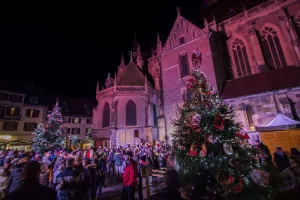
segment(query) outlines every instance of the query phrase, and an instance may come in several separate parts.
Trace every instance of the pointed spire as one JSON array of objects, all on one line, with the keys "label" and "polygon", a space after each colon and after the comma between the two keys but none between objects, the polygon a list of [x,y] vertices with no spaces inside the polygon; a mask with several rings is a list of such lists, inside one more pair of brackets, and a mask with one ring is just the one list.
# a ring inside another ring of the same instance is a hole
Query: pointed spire
[{"label": "pointed spire", "polygon": [[117,74],[115,72],[114,85],[114,91],[116,91],[117,81]]},{"label": "pointed spire", "polygon": [[108,72],[108,75],[107,79],[110,79],[110,72]]},{"label": "pointed spire", "polygon": [[205,17],[204,19],[204,28],[206,33],[210,32],[209,31],[209,28],[207,19]]},{"label": "pointed spire", "polygon": [[130,55],[130,62],[133,62],[133,52],[131,51],[130,50],[128,55]]},{"label": "pointed spire", "polygon": [[213,23],[214,24],[216,24],[216,21],[214,13],[212,13]]},{"label": "pointed spire", "polygon": [[120,66],[125,66],[124,57],[122,52],[121,59]]},{"label": "pointed spire", "polygon": [[176,9],[177,11],[177,15],[180,16],[180,9],[179,5]]},{"label": "pointed spire", "polygon": [[162,52],[162,43],[161,42],[159,32],[157,35],[157,47],[156,52],[157,50],[157,55],[160,55]]},{"label": "pointed spire", "polygon": [[97,81],[96,90],[96,94],[99,90],[99,81]]},{"label": "pointed spire", "polygon": [[145,76],[145,92],[148,92],[148,81],[146,73]]}]

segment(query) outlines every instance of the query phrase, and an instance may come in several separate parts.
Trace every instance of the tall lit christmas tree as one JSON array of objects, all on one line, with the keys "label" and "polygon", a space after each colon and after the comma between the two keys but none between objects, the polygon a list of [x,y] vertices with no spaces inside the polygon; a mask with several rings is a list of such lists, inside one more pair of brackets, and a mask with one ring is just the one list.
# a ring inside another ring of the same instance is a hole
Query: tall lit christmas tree
[{"label": "tall lit christmas tree", "polygon": [[173,121],[176,130],[173,135],[172,146],[175,147],[172,151],[177,163],[181,180],[181,184],[185,189],[184,191],[197,197],[197,199],[265,199],[270,195],[271,191],[269,184],[269,172],[267,172],[267,164],[260,162],[257,151],[248,143],[249,135],[240,133],[241,128],[240,124],[234,121],[234,112],[232,108],[221,100],[218,95],[208,83],[204,74],[200,71],[201,59],[201,54],[195,50],[192,57],[193,70],[187,85],[187,90],[191,96],[191,100],[178,109],[179,118]]},{"label": "tall lit christmas tree", "polygon": [[41,154],[47,151],[52,150],[58,148],[62,148],[66,145],[64,144],[66,137],[67,139],[67,134],[65,130],[62,126],[63,122],[63,118],[61,113],[61,109],[59,106],[59,102],[57,101],[52,111],[50,111],[47,117],[48,121],[47,119],[46,127],[45,128],[41,122],[37,127],[37,129],[33,132],[34,136],[33,143],[33,150],[40,153]]}]

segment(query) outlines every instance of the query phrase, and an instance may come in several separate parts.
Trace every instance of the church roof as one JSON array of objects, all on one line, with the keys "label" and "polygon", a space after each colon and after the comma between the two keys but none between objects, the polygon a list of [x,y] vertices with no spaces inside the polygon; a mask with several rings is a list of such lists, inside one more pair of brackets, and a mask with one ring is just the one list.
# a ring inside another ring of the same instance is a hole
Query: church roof
[{"label": "church roof", "polygon": [[265,92],[283,89],[295,87],[300,87],[300,81],[299,77],[300,71],[300,67],[288,67],[279,69],[252,75],[232,80],[226,81],[223,92],[221,94],[222,99],[226,99],[245,96],[257,94]]},{"label": "church roof", "polygon": [[[145,76],[141,69],[133,62],[129,62],[129,63],[117,77],[117,85],[120,86],[144,86],[145,84]],[[152,86],[151,85],[148,80],[148,86]]]}]

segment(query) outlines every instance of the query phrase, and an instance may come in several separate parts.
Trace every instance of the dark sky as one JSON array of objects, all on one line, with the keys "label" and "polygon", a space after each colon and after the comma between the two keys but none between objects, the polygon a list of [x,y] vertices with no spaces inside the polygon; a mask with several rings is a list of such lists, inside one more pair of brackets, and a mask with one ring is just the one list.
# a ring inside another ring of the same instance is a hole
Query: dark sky
[{"label": "dark sky", "polygon": [[188,18],[198,18],[201,1],[174,0],[148,1],[69,1],[58,0],[60,1],[7,1],[11,5],[0,5],[1,16],[0,21],[0,48],[1,52],[0,61],[0,86],[11,85],[28,85],[32,82],[42,87],[47,91],[54,94],[63,93],[68,95],[92,98],[95,96],[95,89],[97,79],[102,84],[107,76],[107,72],[116,72],[123,51],[125,59],[129,60],[128,53],[131,49],[135,33],[143,51],[155,44],[157,32],[161,34],[162,39],[166,39],[176,17],[176,7],[180,6],[182,15]]}]

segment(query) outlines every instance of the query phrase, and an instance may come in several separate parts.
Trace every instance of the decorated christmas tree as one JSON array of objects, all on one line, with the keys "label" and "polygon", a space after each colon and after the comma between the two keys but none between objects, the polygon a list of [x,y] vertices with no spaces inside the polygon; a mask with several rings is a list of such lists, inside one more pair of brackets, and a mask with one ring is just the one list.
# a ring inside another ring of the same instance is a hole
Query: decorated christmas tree
[{"label": "decorated christmas tree", "polygon": [[61,113],[61,109],[59,106],[59,102],[57,101],[52,111],[50,111],[47,117],[48,121],[47,119],[46,127],[44,127],[42,123],[39,124],[37,128],[33,133],[34,134],[33,145],[33,150],[42,154],[47,151],[52,150],[58,148],[62,148],[66,145],[64,144],[66,137],[67,139],[67,134],[65,130],[62,126],[63,122],[63,118]]},{"label": "decorated christmas tree", "polygon": [[173,147],[172,152],[176,162],[179,171],[181,184],[186,192],[190,195],[196,196],[196,199],[213,199],[217,198],[232,199],[265,199],[270,195],[271,191],[268,180],[270,175],[268,171],[267,164],[260,161],[257,150],[248,143],[249,135],[240,133],[241,129],[240,124],[234,121],[234,112],[231,107],[220,99],[217,93],[207,81],[205,75],[200,71],[201,59],[201,54],[195,51],[192,56],[193,70],[187,85],[187,91],[191,96],[191,100],[186,102],[182,107],[178,108],[178,119],[172,121],[176,130],[173,135],[172,144]]},{"label": "decorated christmas tree", "polygon": [[71,142],[72,148],[73,150],[77,150],[75,149],[80,148],[81,144],[81,143],[78,137],[76,136],[78,135],[74,135]]}]

